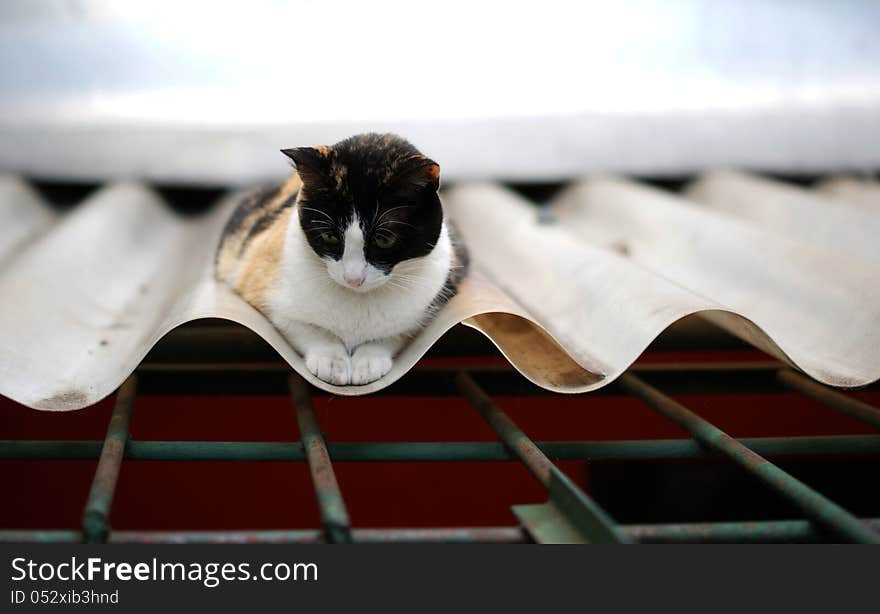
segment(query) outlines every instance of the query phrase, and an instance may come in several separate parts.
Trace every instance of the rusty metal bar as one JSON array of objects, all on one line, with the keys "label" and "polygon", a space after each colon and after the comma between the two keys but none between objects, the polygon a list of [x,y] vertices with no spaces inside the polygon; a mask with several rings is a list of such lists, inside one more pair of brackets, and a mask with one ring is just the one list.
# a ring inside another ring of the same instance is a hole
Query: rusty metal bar
[{"label": "rusty metal bar", "polygon": [[[815,530],[815,524],[805,520],[696,523],[645,524],[623,525],[621,528],[629,538],[640,543],[807,543],[828,540],[828,533]],[[466,527],[462,528],[444,528],[352,529],[352,536],[355,543],[526,543],[530,541],[527,532],[521,527]],[[317,529],[298,530],[226,531],[114,531],[107,540],[111,543],[323,543],[322,531]],[[81,532],[68,530],[2,530],[0,534],[0,543],[81,543],[83,538]],[[867,518],[862,522],[876,530],[880,530],[880,518]]]},{"label": "rusty metal bar", "polygon": [[809,518],[835,534],[850,541],[868,543],[880,543],[880,533],[875,532],[848,511],[765,459],[698,415],[630,373],[624,373],[618,381],[623,388],[687,431],[700,443],[720,453],[756,477],[796,506]]},{"label": "rusty metal bar", "polygon": [[[324,543],[323,531],[316,529],[299,530],[227,531],[114,531],[109,538],[109,543],[227,543],[234,544],[257,543]],[[360,543],[525,543],[530,541],[527,533],[520,527],[456,527],[452,528],[429,528],[353,529],[352,535],[355,542]],[[79,531],[5,530],[0,532],[0,543],[81,543],[82,535]]]},{"label": "rusty metal bar", "polygon": [[[352,540],[356,543],[523,543],[529,541],[526,533],[519,527],[458,527],[448,528],[351,529]],[[111,542],[119,543],[323,543],[326,539],[321,530],[280,530],[276,531],[233,531],[213,532],[207,531],[173,532],[132,531],[112,533]]]},{"label": "rusty metal bar", "polygon": [[[627,525],[623,528],[632,539],[641,543],[803,543],[827,541],[828,533],[817,531],[814,523],[804,520],[783,520],[777,521],[703,523]],[[864,524],[880,532],[880,519],[864,519]]]},{"label": "rusty metal bar", "polygon": [[83,535],[82,531],[72,530],[31,530],[13,529],[11,530],[0,530],[0,543],[82,543],[83,539]]},{"label": "rusty metal bar", "polygon": [[847,396],[833,389],[808,378],[790,369],[784,369],[777,372],[777,380],[787,388],[805,395],[826,406],[839,412],[880,429],[880,409],[874,407],[861,401]]},{"label": "rusty metal bar", "polygon": [[468,374],[460,373],[455,376],[455,382],[461,392],[482,417],[492,428],[503,442],[515,456],[521,460],[533,475],[546,489],[550,489],[552,463],[549,459],[525,433],[499,408],[492,401]]},{"label": "rusty metal bar", "polygon": [[110,538],[110,543],[175,544],[306,544],[326,543],[322,530],[318,529],[304,529],[302,530],[280,530],[244,531],[237,530],[227,531],[114,531]]},{"label": "rusty metal bar", "polygon": [[[340,442],[326,444],[333,462],[366,462],[509,461],[518,460],[501,442]],[[300,443],[286,442],[158,441],[138,441],[130,439],[125,451],[125,460],[156,461],[241,461],[246,462],[285,461],[300,462],[307,459]],[[559,460],[621,461],[699,459],[712,459],[720,456],[691,439],[654,439],[649,440],[575,441],[539,441],[534,444],[549,457]],[[880,435],[837,435],[829,436],[744,438],[739,441],[764,457],[855,456],[880,454]],[[61,440],[1,440],[0,445],[0,460],[86,460],[99,458],[102,440],[69,441]]]},{"label": "rusty metal bar", "polygon": [[628,539],[605,511],[585,493],[574,485],[500,408],[496,406],[488,396],[467,373],[461,372],[455,376],[456,386],[470,403],[493,429],[505,445],[520,459],[539,482],[548,490],[553,504],[581,532],[592,542],[629,543]]},{"label": "rusty metal bar", "polygon": [[136,376],[132,375],[122,384],[117,393],[115,404],[90,490],[82,519],[83,531],[83,538],[86,543],[101,543],[106,541],[109,534],[109,517],[119,473],[129,435],[129,427],[137,386]]},{"label": "rusty metal bar", "polygon": [[350,522],[343,498],[333,470],[329,454],[314,413],[307,384],[303,378],[296,374],[289,377],[289,385],[297,417],[302,443],[310,469],[312,480],[315,487],[325,538],[330,543],[348,543],[352,541]]},{"label": "rusty metal bar", "polygon": [[461,528],[428,528],[398,529],[354,529],[354,540],[359,543],[422,543],[426,542],[439,543],[526,543],[530,541],[527,534],[519,527],[465,527]]}]

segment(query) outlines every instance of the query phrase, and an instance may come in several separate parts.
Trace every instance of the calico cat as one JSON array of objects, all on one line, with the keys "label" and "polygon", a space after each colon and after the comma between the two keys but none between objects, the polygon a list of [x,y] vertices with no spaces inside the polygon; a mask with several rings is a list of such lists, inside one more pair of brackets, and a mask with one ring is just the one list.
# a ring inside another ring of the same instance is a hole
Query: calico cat
[{"label": "calico cat", "polygon": [[254,190],[241,200],[226,226],[216,255],[216,275],[270,320],[304,358],[307,368],[320,379],[336,385],[363,385],[379,379],[391,369],[392,360],[408,338],[429,322],[435,312],[454,295],[467,269],[467,253],[444,216],[439,194],[439,166],[402,138],[389,134],[362,134],[329,146],[286,149],[281,151],[293,161],[296,171],[277,187]]}]

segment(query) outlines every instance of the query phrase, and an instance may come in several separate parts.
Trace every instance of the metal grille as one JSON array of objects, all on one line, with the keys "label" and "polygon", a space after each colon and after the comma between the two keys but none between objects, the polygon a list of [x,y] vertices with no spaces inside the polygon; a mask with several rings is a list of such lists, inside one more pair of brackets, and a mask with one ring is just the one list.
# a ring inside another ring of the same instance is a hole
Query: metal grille
[{"label": "metal grille", "polygon": [[[494,542],[717,542],[880,541],[880,518],[859,518],[781,468],[775,459],[869,456],[880,454],[880,434],[735,439],[669,395],[681,392],[725,392],[786,390],[810,397],[832,410],[880,428],[880,410],[849,395],[818,384],[777,362],[689,362],[637,364],[609,388],[609,394],[633,395],[688,433],[691,439],[599,441],[533,441],[492,399],[500,378],[516,377],[508,366],[483,364],[464,358],[438,365],[426,360],[400,384],[429,396],[442,391],[463,396],[498,436],[496,442],[326,442],[316,419],[309,386],[285,365],[265,362],[181,363],[145,361],[118,391],[104,441],[0,441],[0,459],[99,459],[83,515],[81,531],[0,530],[0,541],[99,542]],[[303,461],[309,465],[322,528],[302,530],[207,532],[111,531],[110,516],[120,466],[125,461]],[[499,527],[394,529],[351,526],[344,495],[335,478],[334,463],[366,461],[430,462],[443,461],[506,461],[522,463],[547,492],[548,500],[545,504],[513,506],[520,525]],[[554,461],[613,461],[644,463],[661,460],[689,460],[712,458],[734,465],[800,510],[803,518],[783,521],[661,524],[620,524],[560,469]],[[140,376],[146,380],[157,373],[270,374],[276,379],[285,376],[292,402],[291,419],[298,423],[302,441],[273,442],[133,441],[128,431]],[[582,395],[583,404],[595,403],[595,395]]]}]

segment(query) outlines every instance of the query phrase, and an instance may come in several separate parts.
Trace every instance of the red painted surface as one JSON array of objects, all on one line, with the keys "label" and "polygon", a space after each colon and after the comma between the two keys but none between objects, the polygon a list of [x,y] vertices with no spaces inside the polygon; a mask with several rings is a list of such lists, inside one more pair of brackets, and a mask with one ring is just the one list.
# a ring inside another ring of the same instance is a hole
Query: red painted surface
[{"label": "red painted surface", "polygon": [[[319,516],[305,463],[166,462],[124,461],[111,520],[113,528],[133,530],[214,529],[272,529],[317,527]],[[354,523],[360,527],[515,525],[510,505],[546,500],[546,496],[524,467],[516,463],[339,463],[334,466]],[[494,441],[494,435],[462,398],[370,397],[315,397],[318,420],[328,441]],[[131,426],[133,439],[186,440],[289,441],[299,439],[294,414],[288,397],[144,397],[137,399]],[[604,440],[684,437],[683,432],[637,400],[622,396],[495,397],[496,402],[535,440]],[[77,529],[96,461],[0,461],[0,483],[6,496],[0,511],[0,528]],[[755,395],[687,395],[686,404],[734,436],[873,434],[872,429],[796,394]],[[112,398],[79,412],[36,412],[0,397],[0,439],[102,439],[112,408]],[[647,353],[642,360],[692,360],[767,359],[757,352],[705,352],[682,354]],[[565,462],[562,469],[583,484],[588,481],[586,463]],[[880,392],[856,393],[867,402],[880,405]]]}]

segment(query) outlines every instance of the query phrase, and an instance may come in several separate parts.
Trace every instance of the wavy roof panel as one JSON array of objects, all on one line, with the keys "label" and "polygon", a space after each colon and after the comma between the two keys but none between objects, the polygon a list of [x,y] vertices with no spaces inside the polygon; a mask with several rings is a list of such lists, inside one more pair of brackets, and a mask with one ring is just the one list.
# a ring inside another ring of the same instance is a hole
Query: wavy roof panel
[{"label": "wavy roof panel", "polygon": [[584,392],[606,385],[626,369],[661,331],[682,317],[695,312],[832,386],[861,386],[880,377],[880,244],[870,241],[880,219],[876,185],[843,179],[809,190],[739,173],[704,176],[682,196],[619,178],[591,178],[567,187],[543,213],[518,194],[492,183],[459,184],[445,192],[444,201],[473,254],[474,269],[459,293],[397,358],[390,374],[367,386],[336,387],[317,380],[304,367],[302,359],[260,314],[213,278],[213,253],[235,195],[225,198],[201,218],[182,217],[167,206],[154,191],[138,183],[110,184],[61,216],[53,212],[27,184],[12,176],[0,181],[0,393],[34,409],[65,410],[84,408],[112,392],[165,333],[184,322],[213,316],[238,322],[265,338],[291,366],[319,388],[350,396],[378,391],[403,376],[442,334],[460,321],[485,333],[527,379],[557,392]]}]

